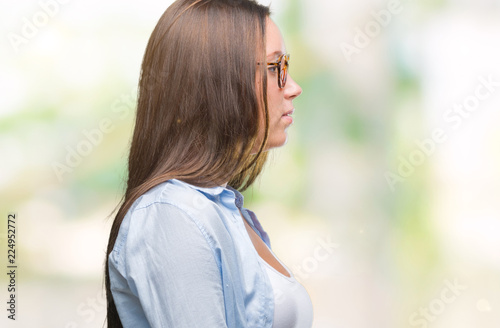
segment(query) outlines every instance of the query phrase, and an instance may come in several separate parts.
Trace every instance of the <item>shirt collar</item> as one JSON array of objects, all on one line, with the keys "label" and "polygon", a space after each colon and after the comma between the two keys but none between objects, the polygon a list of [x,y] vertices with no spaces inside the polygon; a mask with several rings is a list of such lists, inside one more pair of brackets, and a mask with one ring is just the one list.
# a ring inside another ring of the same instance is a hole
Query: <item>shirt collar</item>
[{"label": "shirt collar", "polygon": [[176,179],[170,179],[178,183],[184,184],[185,185],[193,189],[198,190],[206,194],[207,194],[215,196],[220,194],[224,191],[225,187],[225,185],[218,186],[212,187],[201,187]]},{"label": "shirt collar", "polygon": [[201,187],[176,179],[170,179],[178,183],[183,184],[193,189],[198,190],[205,194],[211,195],[212,196],[216,196],[221,194],[225,191],[229,192],[233,191],[235,198],[235,204],[237,208],[241,209],[243,205],[244,198],[242,194],[237,190],[231,187],[232,186],[227,186],[227,182],[223,185],[212,187]]},{"label": "shirt collar", "polygon": [[227,186],[226,189],[233,191],[233,192],[235,196],[235,206],[240,209],[241,209],[243,205],[244,197],[239,191],[235,189],[230,186]]}]

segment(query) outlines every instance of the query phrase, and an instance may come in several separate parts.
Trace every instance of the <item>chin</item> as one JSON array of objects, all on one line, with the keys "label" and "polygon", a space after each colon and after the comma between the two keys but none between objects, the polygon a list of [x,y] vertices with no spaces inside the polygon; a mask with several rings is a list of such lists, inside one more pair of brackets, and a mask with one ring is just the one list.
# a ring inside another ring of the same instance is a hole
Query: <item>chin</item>
[{"label": "chin", "polygon": [[267,150],[274,148],[277,148],[283,146],[287,143],[288,137],[286,133],[285,132],[281,135],[277,136],[273,136],[273,137],[269,139],[268,144]]}]

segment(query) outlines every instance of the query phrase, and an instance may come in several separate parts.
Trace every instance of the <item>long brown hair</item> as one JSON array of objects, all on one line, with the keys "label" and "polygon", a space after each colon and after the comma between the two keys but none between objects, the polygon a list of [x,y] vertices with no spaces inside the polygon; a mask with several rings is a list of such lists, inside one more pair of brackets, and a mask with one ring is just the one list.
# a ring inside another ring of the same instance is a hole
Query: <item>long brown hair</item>
[{"label": "long brown hair", "polygon": [[[138,92],[137,112],[128,162],[128,177],[126,189],[113,223],[109,238],[105,266],[105,283],[107,302],[107,327],[117,328],[122,326],[112,295],[108,267],[108,257],[114,246],[123,218],[133,203],[148,190],[161,183],[173,178],[203,187],[211,187],[225,183],[242,192],[253,183],[261,171],[267,157],[265,149],[269,131],[269,118],[267,100],[267,77],[265,65],[255,64],[265,60],[265,28],[270,9],[251,0],[176,0],[163,14],[149,39],[143,60]],[[261,144],[257,145],[260,122],[265,122],[265,134]],[[256,88],[258,78],[262,87]],[[257,153],[251,152],[258,147]]]}]

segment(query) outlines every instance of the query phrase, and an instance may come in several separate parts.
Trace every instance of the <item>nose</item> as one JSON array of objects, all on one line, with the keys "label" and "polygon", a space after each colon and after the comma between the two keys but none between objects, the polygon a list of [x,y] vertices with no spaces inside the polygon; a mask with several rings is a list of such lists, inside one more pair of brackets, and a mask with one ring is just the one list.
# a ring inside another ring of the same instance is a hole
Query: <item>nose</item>
[{"label": "nose", "polygon": [[302,88],[291,78],[290,74],[288,74],[286,83],[284,93],[285,98],[292,99],[293,99],[299,96],[302,92]]}]

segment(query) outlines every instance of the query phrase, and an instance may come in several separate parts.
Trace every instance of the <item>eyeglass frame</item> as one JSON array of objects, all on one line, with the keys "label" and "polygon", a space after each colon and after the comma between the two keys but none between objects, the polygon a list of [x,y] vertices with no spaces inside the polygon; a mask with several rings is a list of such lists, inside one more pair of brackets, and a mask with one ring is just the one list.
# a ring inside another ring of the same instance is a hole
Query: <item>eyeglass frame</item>
[{"label": "eyeglass frame", "polygon": [[267,68],[273,67],[277,67],[278,71],[278,75],[277,77],[278,83],[278,87],[281,89],[285,87],[287,79],[288,73],[290,54],[281,54],[276,62],[267,62]]}]

